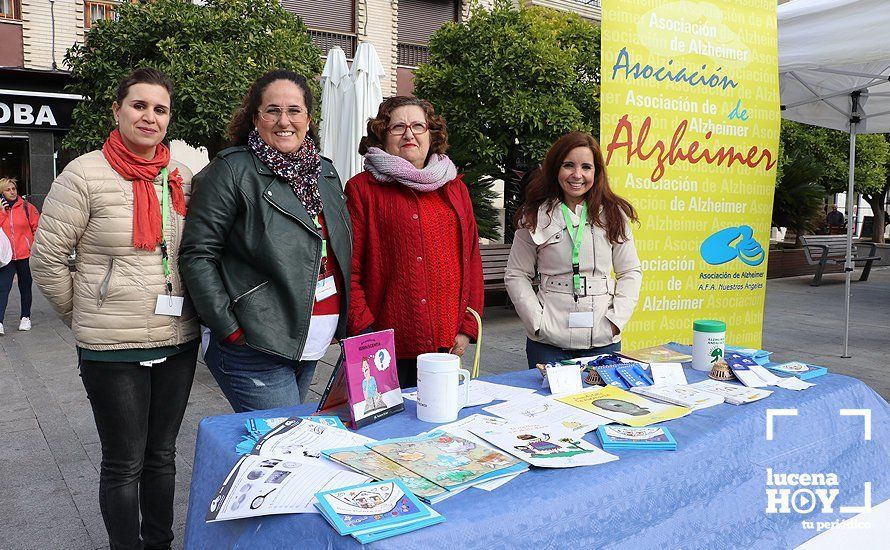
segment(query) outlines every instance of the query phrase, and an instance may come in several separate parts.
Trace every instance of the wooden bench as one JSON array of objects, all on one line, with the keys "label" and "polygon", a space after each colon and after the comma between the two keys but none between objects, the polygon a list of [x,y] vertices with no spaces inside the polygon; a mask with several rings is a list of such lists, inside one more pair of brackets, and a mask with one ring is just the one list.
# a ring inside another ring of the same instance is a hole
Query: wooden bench
[{"label": "wooden bench", "polygon": [[488,244],[486,245],[480,245],[480,251],[485,292],[494,291],[506,291],[504,279],[507,262],[510,252],[511,244]]},{"label": "wooden bench", "polygon": [[[846,256],[846,245],[847,239],[846,235],[808,235],[800,237],[808,265],[818,265],[811,286],[819,286],[826,264],[844,264]],[[876,255],[876,246],[872,243],[854,243],[852,250],[852,260],[853,264],[865,262],[865,265],[859,280],[867,281],[872,264],[876,260],[882,259]]]}]

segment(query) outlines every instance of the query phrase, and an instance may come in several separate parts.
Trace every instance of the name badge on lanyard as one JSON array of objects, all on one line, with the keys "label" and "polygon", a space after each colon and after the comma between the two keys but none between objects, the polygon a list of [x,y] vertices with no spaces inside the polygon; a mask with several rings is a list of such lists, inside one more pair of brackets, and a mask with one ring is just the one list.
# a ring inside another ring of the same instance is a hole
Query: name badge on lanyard
[{"label": "name badge on lanyard", "polygon": [[159,244],[165,281],[165,285],[166,293],[157,296],[156,303],[155,314],[171,316],[177,317],[182,315],[182,310],[184,301],[184,297],[172,295],[172,272],[169,263],[168,249],[166,238],[170,205],[170,193],[168,185],[168,176],[167,167],[161,169],[162,181],[162,232],[161,241]]},{"label": "name badge on lanyard", "polygon": [[[316,285],[315,298],[316,302],[321,301],[335,295],[337,291],[334,276],[328,272],[327,267],[328,262],[327,255],[327,241],[323,235],[319,278]],[[316,215],[313,220],[317,229],[324,235],[318,216]]]}]

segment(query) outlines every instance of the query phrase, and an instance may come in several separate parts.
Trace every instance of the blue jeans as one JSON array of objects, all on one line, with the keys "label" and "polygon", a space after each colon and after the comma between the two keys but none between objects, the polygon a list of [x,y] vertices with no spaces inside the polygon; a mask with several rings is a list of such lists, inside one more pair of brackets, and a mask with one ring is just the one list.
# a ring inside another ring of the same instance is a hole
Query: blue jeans
[{"label": "blue jeans", "polygon": [[241,412],[295,406],[304,401],[308,392],[316,366],[317,361],[295,361],[257,350],[247,345],[237,345],[218,340],[213,333],[204,359],[209,369],[235,412]]},{"label": "blue jeans", "polygon": [[165,362],[147,368],[136,363],[81,360],[80,365],[81,378],[91,405],[102,448],[102,456],[99,487],[99,502],[112,550],[169,548],[173,540],[173,505],[174,501],[176,441],[189,397],[195,370],[197,348],[167,358]]},{"label": "blue jeans", "polygon": [[610,345],[579,350],[565,350],[548,344],[537,342],[527,338],[526,351],[529,369],[535,368],[536,364],[541,363],[543,364],[557,362],[568,359],[616,352],[621,350],[621,342],[614,343]]}]

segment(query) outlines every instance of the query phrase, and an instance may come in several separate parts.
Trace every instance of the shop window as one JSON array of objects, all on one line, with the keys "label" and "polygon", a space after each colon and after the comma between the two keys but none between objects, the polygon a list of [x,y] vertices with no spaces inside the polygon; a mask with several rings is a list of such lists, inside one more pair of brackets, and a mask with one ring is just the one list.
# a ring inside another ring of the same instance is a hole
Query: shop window
[{"label": "shop window", "polygon": [[111,3],[101,2],[92,2],[88,1],[84,3],[84,27],[89,28],[101,20],[116,20],[117,14],[116,5]]},{"label": "shop window", "polygon": [[8,19],[17,20],[21,19],[21,9],[20,0],[0,0],[0,19]]}]

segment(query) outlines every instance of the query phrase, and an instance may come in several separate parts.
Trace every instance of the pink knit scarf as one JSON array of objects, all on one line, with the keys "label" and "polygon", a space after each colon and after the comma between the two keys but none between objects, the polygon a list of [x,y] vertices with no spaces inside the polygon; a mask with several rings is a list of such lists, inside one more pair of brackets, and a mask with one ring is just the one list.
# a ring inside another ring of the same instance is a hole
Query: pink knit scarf
[{"label": "pink knit scarf", "polygon": [[452,161],[445,154],[432,154],[424,169],[419,169],[406,159],[390,154],[378,148],[370,147],[364,157],[364,168],[369,171],[376,180],[382,182],[397,182],[417,191],[427,192],[436,190],[457,177],[457,171]]}]

